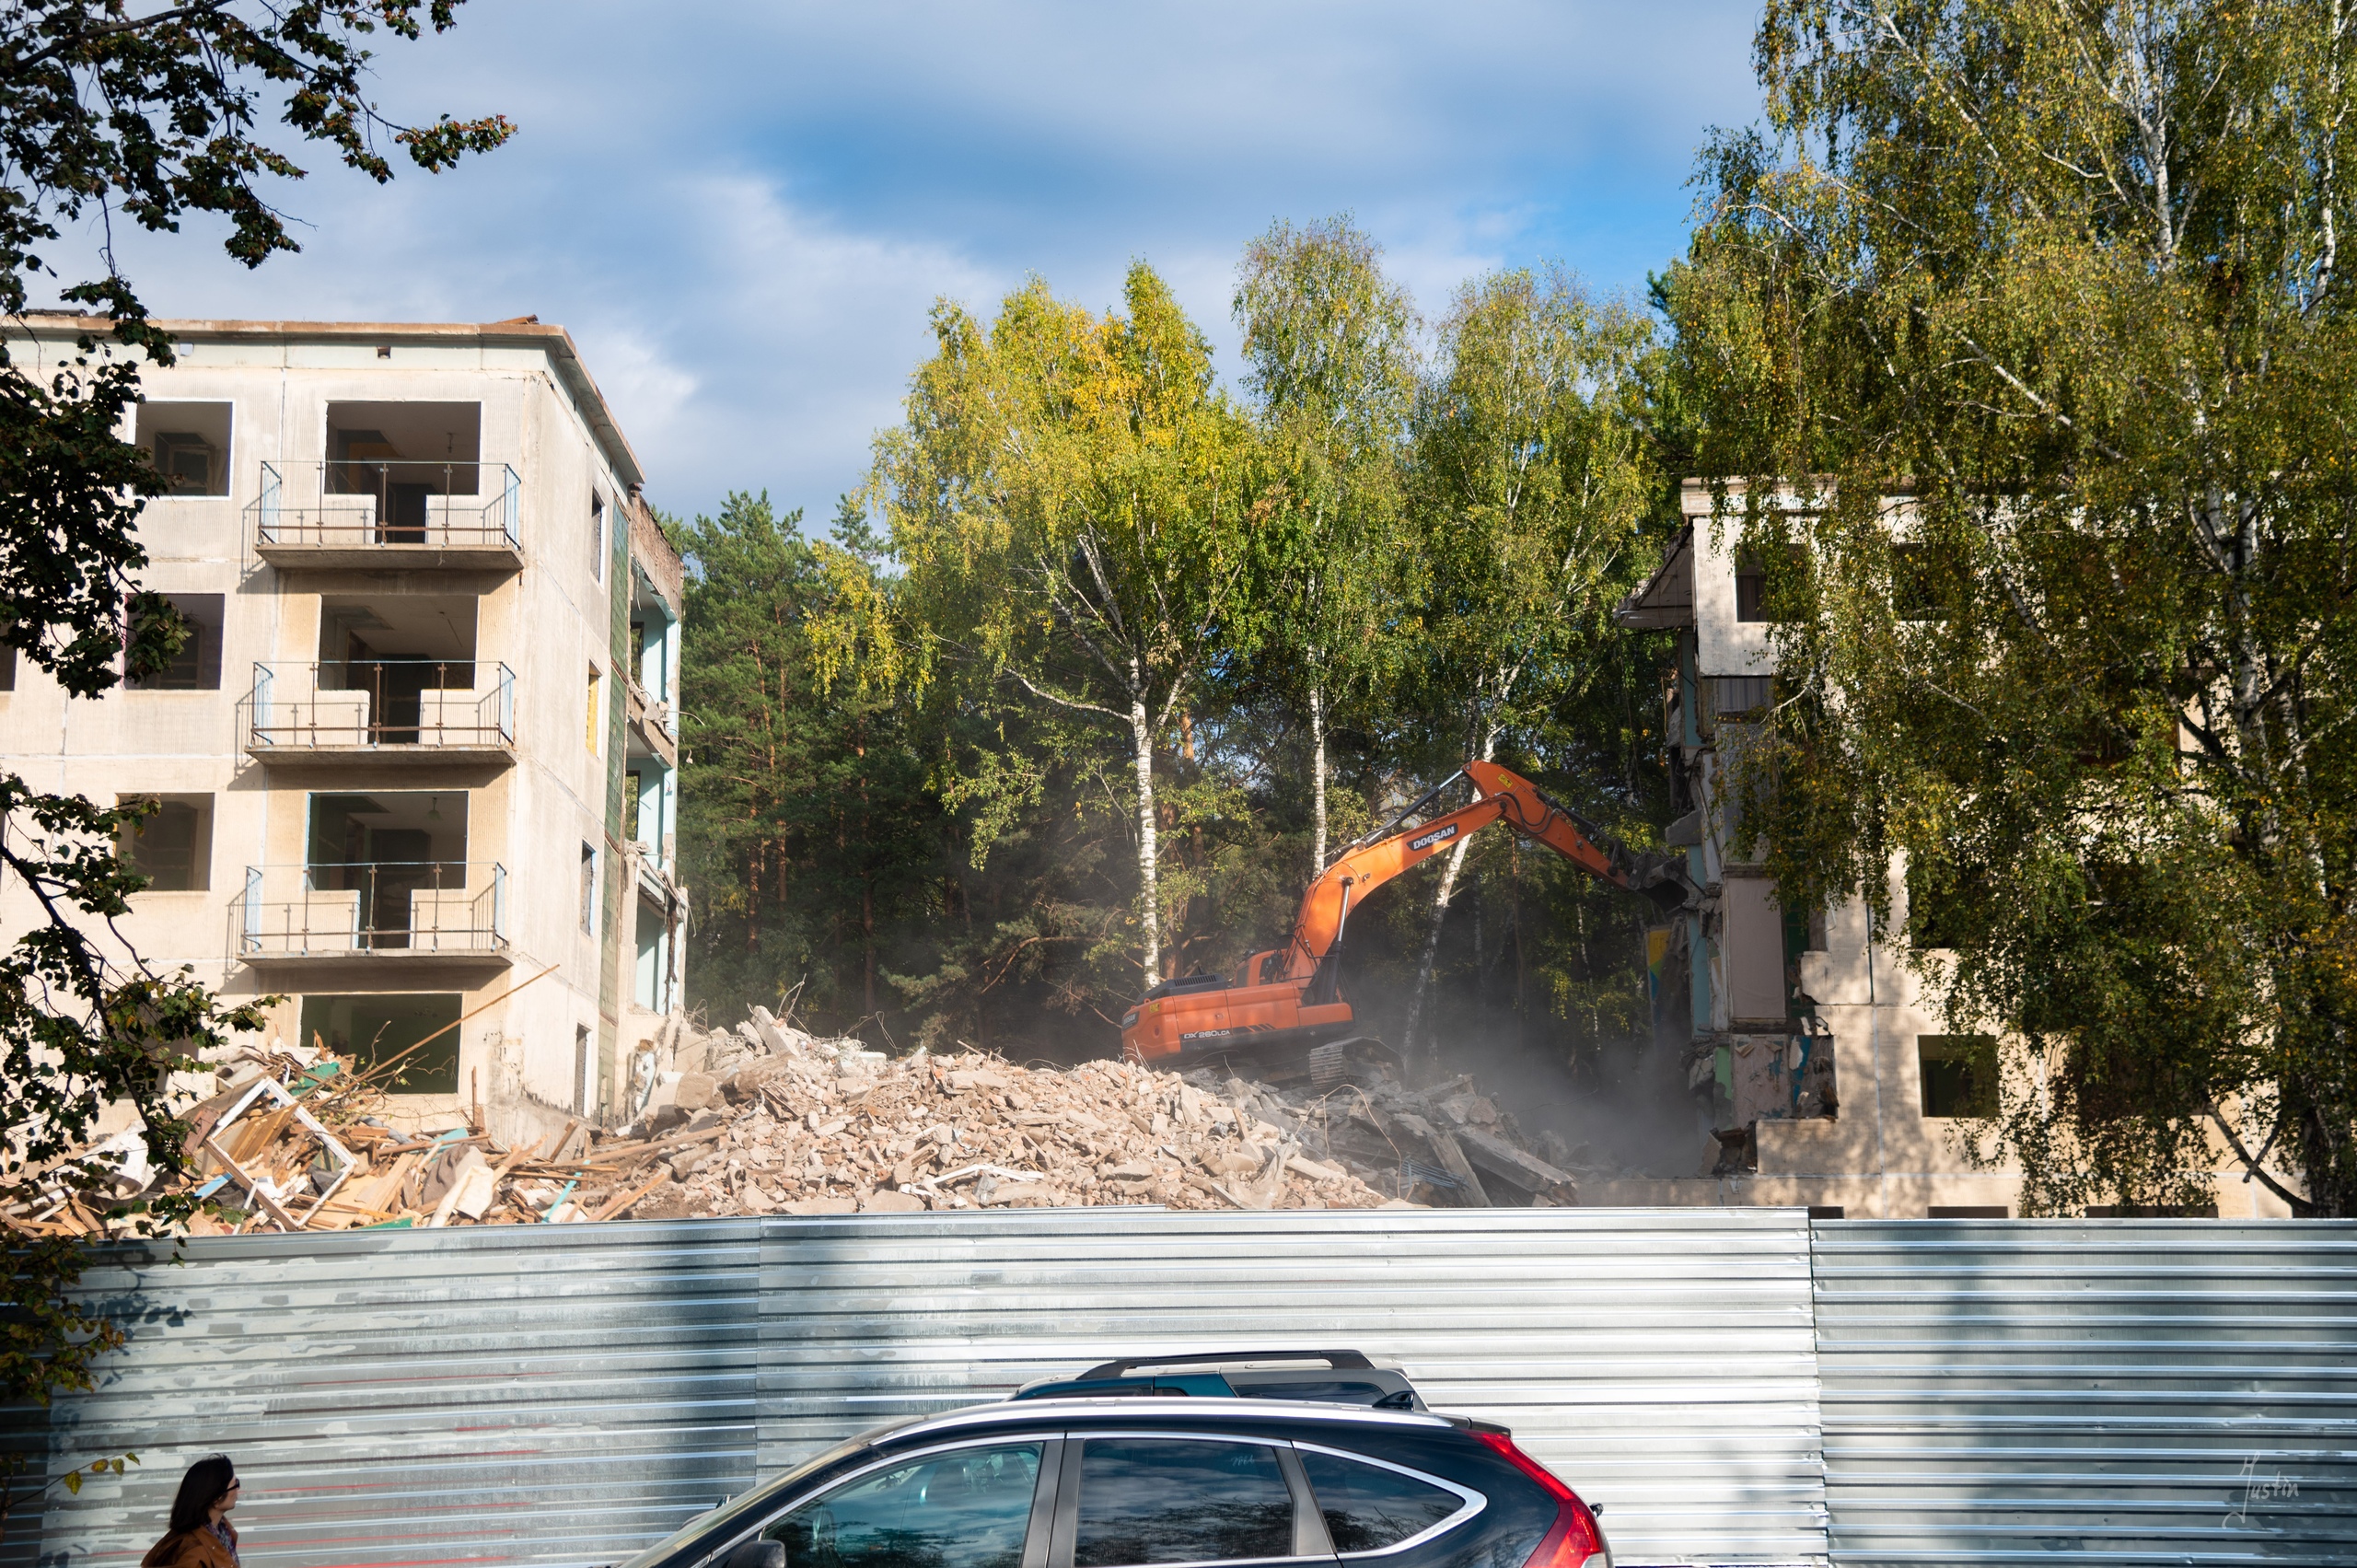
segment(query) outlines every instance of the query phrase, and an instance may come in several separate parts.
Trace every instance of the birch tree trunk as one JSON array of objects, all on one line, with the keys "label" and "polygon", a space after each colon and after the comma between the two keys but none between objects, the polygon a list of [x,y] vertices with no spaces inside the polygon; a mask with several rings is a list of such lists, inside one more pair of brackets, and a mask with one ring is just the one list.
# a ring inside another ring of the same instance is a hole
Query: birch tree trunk
[{"label": "birch tree trunk", "polygon": [[1158,910],[1157,834],[1152,768],[1152,729],[1143,691],[1133,684],[1131,707],[1138,813],[1144,966],[1148,988],[1160,981],[1160,941]]},{"label": "birch tree trunk", "polygon": [[1326,736],[1322,682],[1312,682],[1308,696],[1313,742],[1313,878],[1323,872],[1328,863],[1328,821]]},{"label": "birch tree trunk", "polygon": [[[1469,836],[1460,835],[1447,856],[1434,900],[1411,994],[1402,1040],[1402,1051],[1412,1050],[1419,1037],[1423,1009],[1435,963],[1438,941],[1469,843]],[[1484,762],[1492,761],[1498,731],[1494,724],[1485,726],[1480,757]]]}]

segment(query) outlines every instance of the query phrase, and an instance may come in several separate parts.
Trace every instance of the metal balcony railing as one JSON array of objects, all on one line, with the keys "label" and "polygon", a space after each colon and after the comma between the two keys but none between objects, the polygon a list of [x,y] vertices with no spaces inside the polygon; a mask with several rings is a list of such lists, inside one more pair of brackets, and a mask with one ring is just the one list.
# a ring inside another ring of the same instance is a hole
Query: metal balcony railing
[{"label": "metal balcony railing", "polygon": [[257,545],[342,547],[417,545],[446,549],[520,548],[520,479],[509,464],[390,459],[352,459],[312,463],[261,463],[261,494],[250,506]]},{"label": "metal balcony railing", "polygon": [[477,660],[373,658],[309,663],[277,661],[255,664],[251,691],[244,701],[248,749],[269,752],[369,747],[512,749],[516,729],[516,677],[503,662],[482,671]]},{"label": "metal balcony railing", "polygon": [[508,946],[508,873],[502,864],[446,861],[379,862],[250,866],[233,920],[239,954],[248,960],[393,953],[482,956],[503,953]]}]

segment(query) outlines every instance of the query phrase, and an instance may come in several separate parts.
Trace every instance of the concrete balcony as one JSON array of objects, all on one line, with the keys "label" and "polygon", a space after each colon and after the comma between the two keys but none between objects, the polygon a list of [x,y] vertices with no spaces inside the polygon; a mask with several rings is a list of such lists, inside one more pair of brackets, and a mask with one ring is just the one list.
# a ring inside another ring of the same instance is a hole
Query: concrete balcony
[{"label": "concrete balcony", "polygon": [[508,917],[510,877],[502,864],[424,861],[247,866],[244,886],[230,912],[233,953],[240,961],[256,966],[354,963],[403,970],[451,962],[500,965],[509,962]]},{"label": "concrete balcony", "polygon": [[522,566],[520,481],[511,465],[490,462],[465,463],[369,459],[261,465],[261,494],[246,510],[257,554],[277,566],[320,568],[510,570]]},{"label": "concrete balcony", "polygon": [[384,658],[328,663],[276,662],[254,666],[252,689],[238,703],[241,744],[247,754],[263,762],[318,763],[342,760],[365,761],[371,765],[511,764],[516,755],[516,676],[503,662],[485,668],[474,660]]},{"label": "concrete balcony", "polygon": [[654,700],[634,679],[626,685],[626,738],[629,756],[633,759],[651,757],[660,761],[668,768],[677,768],[676,712],[670,703]]}]

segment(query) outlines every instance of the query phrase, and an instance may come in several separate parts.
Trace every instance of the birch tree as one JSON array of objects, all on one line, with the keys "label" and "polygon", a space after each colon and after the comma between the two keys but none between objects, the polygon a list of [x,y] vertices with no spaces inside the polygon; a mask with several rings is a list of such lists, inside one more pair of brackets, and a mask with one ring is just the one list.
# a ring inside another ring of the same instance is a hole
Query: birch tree
[{"label": "birch tree", "polygon": [[[1430,578],[1423,633],[1433,709],[1461,719],[1462,754],[1493,761],[1502,739],[1588,683],[1612,634],[1608,613],[1635,560],[1634,547],[1651,482],[1642,421],[1641,364],[1651,339],[1647,323],[1621,306],[1592,300],[1564,272],[1507,271],[1464,286],[1440,330],[1440,366],[1416,416],[1413,496]],[[1467,841],[1460,841],[1443,864],[1411,990],[1403,1042],[1416,1042],[1445,923],[1464,863]]]},{"label": "birch tree", "polygon": [[[879,439],[873,485],[902,575],[895,595],[908,679],[918,687],[945,677],[965,682],[975,702],[1017,701],[1119,733],[1126,742],[1135,821],[1141,966],[1150,984],[1163,970],[1155,752],[1213,659],[1232,646],[1244,570],[1251,447],[1242,419],[1214,387],[1208,344],[1151,268],[1138,262],[1127,275],[1123,310],[1099,315],[1057,299],[1037,280],[1010,296],[987,326],[953,304],[935,308],[936,354],[916,371],[904,425]],[[999,777],[1026,774],[993,764]]]},{"label": "birch tree", "polygon": [[2021,1160],[2028,1207],[2067,1213],[2100,1198],[2149,1207],[2209,1202],[2219,1144],[2301,1214],[2357,1214],[2357,814],[2351,678],[2357,656],[2357,481],[2347,455],[2357,417],[2357,326],[2343,258],[2357,149],[2351,12],[2342,1],[1772,0],[1757,40],[1771,134],[1724,139],[1708,154],[1709,218],[1666,290],[1704,466],[1760,497],[1801,475],[1789,509],[1754,503],[1733,519],[1770,564],[1783,695],[1753,782],[1779,889],[1818,902],[1861,891],[1886,919],[1892,855],[1911,865],[1908,937],[1955,1027],[2003,1040],[2003,1105],[1986,1152]]},{"label": "birch tree", "polygon": [[1299,227],[1280,221],[1248,246],[1239,266],[1234,308],[1272,475],[1271,503],[1255,535],[1254,610],[1267,623],[1267,659],[1306,710],[1311,749],[1312,877],[1324,869],[1329,854],[1328,739],[1334,702],[1372,683],[1400,640],[1399,606],[1411,603],[1416,553],[1405,533],[1399,479],[1404,437],[1415,391],[1414,309],[1405,292],[1383,275],[1378,247],[1343,217]]}]

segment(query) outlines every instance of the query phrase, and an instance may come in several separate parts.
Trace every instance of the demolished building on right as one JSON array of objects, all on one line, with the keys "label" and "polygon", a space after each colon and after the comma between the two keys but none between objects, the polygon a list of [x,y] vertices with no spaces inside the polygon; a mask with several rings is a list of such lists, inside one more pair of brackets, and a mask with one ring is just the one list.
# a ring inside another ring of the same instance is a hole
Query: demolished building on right
[{"label": "demolished building on right", "polygon": [[[1675,668],[1664,677],[1675,817],[1667,840],[1686,852],[1700,905],[1651,934],[1656,1043],[1678,1054],[1698,1109],[1694,1175],[1582,1181],[1584,1204],[1805,1205],[1824,1218],[1999,1217],[2019,1215],[2021,1178],[2013,1168],[1973,1169],[1958,1135],[1996,1109],[1996,1043],[1986,1037],[1952,1035],[1903,945],[1909,893],[1902,865],[1889,868],[1890,929],[1878,933],[1856,897],[1817,915],[1782,910],[1765,866],[1740,855],[1741,825],[1725,769],[1731,744],[1772,698],[1775,657],[1762,578],[1738,567],[1736,518],[1714,522],[1712,488],[1691,481],[1681,491],[1682,525],[1659,569],[1616,610],[1621,627],[1676,632]],[[2283,1203],[2223,1159],[2214,1179],[2215,1215],[2286,1218]]]}]

